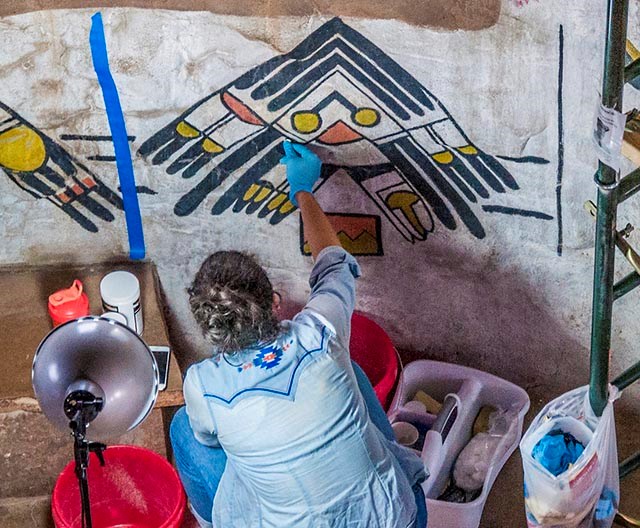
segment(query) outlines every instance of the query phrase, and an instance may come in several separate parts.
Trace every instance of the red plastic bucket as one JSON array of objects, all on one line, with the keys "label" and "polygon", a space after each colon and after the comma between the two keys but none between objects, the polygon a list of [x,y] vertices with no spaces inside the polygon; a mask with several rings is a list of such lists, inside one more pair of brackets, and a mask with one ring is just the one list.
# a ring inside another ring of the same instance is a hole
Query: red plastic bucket
[{"label": "red plastic bucket", "polygon": [[388,335],[379,325],[361,314],[353,313],[351,327],[350,352],[352,360],[356,362],[363,370],[372,384],[377,397],[385,411],[387,410],[392,398],[392,393],[398,376],[399,364],[396,350]]},{"label": "red plastic bucket", "polygon": [[[178,474],[166,459],[154,452],[137,446],[109,446],[104,453],[105,466],[101,467],[95,454],[91,452],[88,476],[92,521],[94,528],[179,528],[182,522],[186,504],[186,498]],[[70,462],[64,469],[58,478],[52,494],[52,512],[56,528],[81,528],[81,505],[77,478],[74,471],[74,463]]]}]

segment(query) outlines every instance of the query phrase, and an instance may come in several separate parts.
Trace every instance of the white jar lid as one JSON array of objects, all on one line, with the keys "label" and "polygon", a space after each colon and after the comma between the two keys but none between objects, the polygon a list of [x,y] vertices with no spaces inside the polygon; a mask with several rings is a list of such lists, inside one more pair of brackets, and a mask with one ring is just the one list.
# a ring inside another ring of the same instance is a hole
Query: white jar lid
[{"label": "white jar lid", "polygon": [[110,273],[103,278],[100,283],[100,293],[103,300],[106,304],[116,305],[128,303],[132,303],[139,299],[140,295],[140,288],[138,279],[132,273],[125,271],[116,271]]}]

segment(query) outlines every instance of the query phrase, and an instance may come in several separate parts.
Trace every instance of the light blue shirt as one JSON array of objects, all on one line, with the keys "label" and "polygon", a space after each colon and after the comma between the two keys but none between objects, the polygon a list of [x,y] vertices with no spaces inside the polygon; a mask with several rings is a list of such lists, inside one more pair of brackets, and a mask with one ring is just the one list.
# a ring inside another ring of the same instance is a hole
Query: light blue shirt
[{"label": "light blue shirt", "polygon": [[368,527],[407,528],[415,524],[416,510],[412,486],[426,478],[423,463],[414,452],[386,439],[370,420],[349,359],[350,322],[355,302],[355,279],[361,274],[355,259],[340,247],[328,247],[318,257],[310,277],[311,295],[306,307],[290,321],[283,322],[281,336],[266,346],[232,355],[222,355],[200,362],[189,369],[183,386],[191,428],[201,443],[224,448],[228,459],[214,502],[212,516],[215,527],[308,528]]}]

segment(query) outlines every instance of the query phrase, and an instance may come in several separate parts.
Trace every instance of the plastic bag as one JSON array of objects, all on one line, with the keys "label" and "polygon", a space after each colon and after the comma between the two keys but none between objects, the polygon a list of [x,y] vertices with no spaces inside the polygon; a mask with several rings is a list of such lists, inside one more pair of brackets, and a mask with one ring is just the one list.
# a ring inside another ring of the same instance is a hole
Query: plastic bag
[{"label": "plastic bag", "polygon": [[621,151],[626,121],[626,114],[620,112],[613,108],[609,108],[599,103],[595,120],[593,134],[593,140],[598,159],[615,170],[620,171]]},{"label": "plastic bag", "polygon": [[[588,399],[588,387],[582,387],[567,393],[551,402],[540,412],[522,438],[520,445],[524,471],[526,517],[529,527],[560,528],[611,528],[619,503],[619,480],[613,402],[618,396],[618,390],[611,386],[609,401],[600,419],[593,414]],[[570,433],[585,446],[584,451],[570,468],[556,477],[532,457],[533,448],[546,434],[557,430]]]},{"label": "plastic bag", "polygon": [[[517,415],[512,411],[496,410],[489,416],[487,430],[477,433],[462,450],[454,464],[453,475],[455,483],[459,488],[466,492],[472,492],[482,489],[488,472],[493,461],[495,453],[509,431],[514,429],[510,426],[517,420]],[[511,438],[512,434],[507,441],[510,445],[516,438]]]},{"label": "plastic bag", "polygon": [[494,454],[501,440],[502,437],[492,436],[487,433],[479,433],[472,438],[459,455],[454,466],[453,474],[454,480],[458,487],[465,491],[471,492],[481,489],[484,483],[491,462]]}]

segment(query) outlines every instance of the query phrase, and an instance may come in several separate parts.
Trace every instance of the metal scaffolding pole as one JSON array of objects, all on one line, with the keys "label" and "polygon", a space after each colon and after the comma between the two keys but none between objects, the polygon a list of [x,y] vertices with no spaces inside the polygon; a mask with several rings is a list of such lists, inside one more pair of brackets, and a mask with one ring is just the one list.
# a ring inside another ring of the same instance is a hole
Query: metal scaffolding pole
[{"label": "metal scaffolding pole", "polygon": [[[608,402],[613,302],[640,286],[640,254],[633,249],[626,239],[634,228],[629,223],[623,230],[617,230],[617,207],[640,190],[640,167],[620,179],[617,170],[600,161],[595,177],[598,188],[597,206],[587,201],[586,207],[596,220],[592,317],[589,398],[592,409],[597,416],[601,416]],[[634,48],[626,39],[629,0],[608,0],[608,4],[602,99],[602,107],[622,113],[622,104],[624,85],[640,75],[640,58],[636,55],[633,62],[625,68],[625,43]],[[640,379],[640,362],[636,362],[610,383],[621,391]],[[616,246],[634,270],[614,285]],[[619,470],[621,479],[640,468],[640,451],[621,463]],[[640,522],[619,513],[615,521],[624,526],[640,526]],[[636,110],[627,115],[627,122],[639,114]]]},{"label": "metal scaffolding pole", "polygon": [[[598,188],[596,228],[592,317],[590,374],[590,404],[597,417],[601,415],[607,403],[609,376],[609,355],[611,340],[611,329],[615,256],[616,215],[618,202],[617,197],[617,171],[600,161],[595,178]],[[608,6],[602,101],[604,107],[622,111],[622,103],[624,83],[624,64],[628,11],[628,0],[609,0]]]}]

